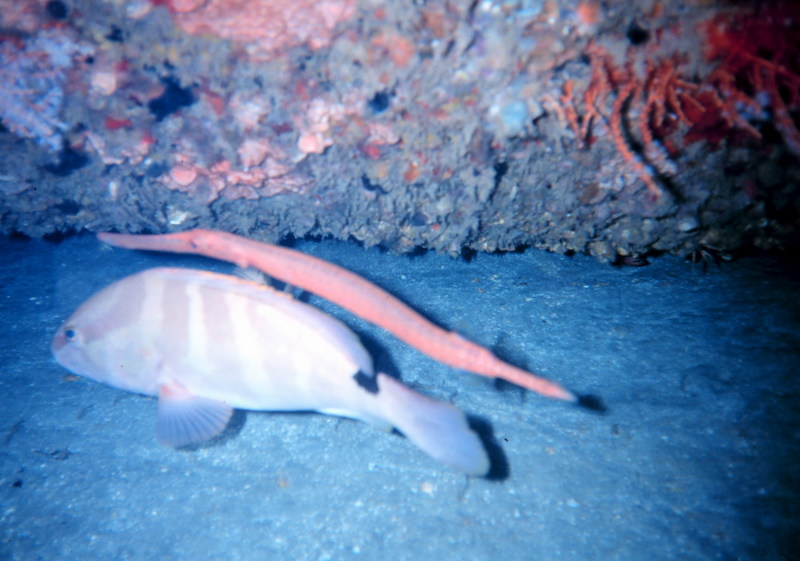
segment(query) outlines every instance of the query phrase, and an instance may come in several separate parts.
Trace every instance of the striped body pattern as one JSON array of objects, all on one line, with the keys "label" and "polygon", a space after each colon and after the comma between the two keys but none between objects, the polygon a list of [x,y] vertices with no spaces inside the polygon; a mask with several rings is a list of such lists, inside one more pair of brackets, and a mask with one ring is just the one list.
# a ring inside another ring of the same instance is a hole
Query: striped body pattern
[{"label": "striped body pattern", "polygon": [[455,407],[423,396],[383,373],[374,374],[371,358],[354,333],[339,321],[268,286],[240,278],[191,269],[159,268],[136,273],[103,289],[81,305],[55,334],[51,348],[57,361],[70,371],[124,390],[158,397],[157,435],[160,441],[171,446],[183,446],[212,438],[225,428],[234,408],[271,411],[310,410],[357,419],[384,429],[396,428],[429,455],[468,474],[484,475],[490,466],[483,445],[467,423],[464,414]]}]

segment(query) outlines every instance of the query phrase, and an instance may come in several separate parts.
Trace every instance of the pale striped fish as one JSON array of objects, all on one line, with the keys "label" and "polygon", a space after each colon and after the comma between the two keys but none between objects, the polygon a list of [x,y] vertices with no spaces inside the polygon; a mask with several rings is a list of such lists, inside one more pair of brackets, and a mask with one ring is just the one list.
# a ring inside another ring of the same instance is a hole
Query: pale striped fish
[{"label": "pale striped fish", "polygon": [[339,321],[272,288],[241,278],[188,269],[159,268],[147,270],[120,280],[91,297],[59,329],[51,345],[56,361],[73,372],[130,392],[158,396],[157,436],[162,443],[181,447],[217,436],[226,426],[234,408],[257,410],[310,410],[357,419],[387,430],[395,427],[429,455],[454,468],[473,475],[485,475],[490,465],[485,449],[459,409],[420,395],[384,373],[374,374],[372,360],[354,333]]}]

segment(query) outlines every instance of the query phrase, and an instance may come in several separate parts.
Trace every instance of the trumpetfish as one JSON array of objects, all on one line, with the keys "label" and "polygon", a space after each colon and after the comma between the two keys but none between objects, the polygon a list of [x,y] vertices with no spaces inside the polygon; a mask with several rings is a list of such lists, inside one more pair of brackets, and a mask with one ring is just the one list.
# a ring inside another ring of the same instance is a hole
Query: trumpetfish
[{"label": "trumpetfish", "polygon": [[386,291],[354,273],[331,263],[291,249],[249,239],[226,232],[202,229],[196,229],[178,233],[155,235],[138,235],[107,233],[98,233],[98,239],[110,245],[123,248],[197,254],[230,262],[243,269],[255,268],[274,278],[319,296],[386,330],[421,352],[449,366],[491,378],[499,378],[545,396],[571,402],[579,402],[578,397],[558,384],[500,360],[491,351],[464,338],[456,333],[446,331],[426,319],[407,305]]},{"label": "trumpetfish", "polygon": [[358,419],[385,429],[396,428],[426,453],[447,465],[471,475],[485,475],[491,466],[485,449],[460,410],[417,393],[386,374],[374,373],[371,358],[354,333],[340,321],[271,287],[240,278],[191,269],[153,268],[119,280],[86,300],[59,329],[50,345],[56,361],[70,371],[124,390],[158,397],[156,432],[159,440],[166,445],[183,446],[204,441],[223,432],[235,408],[258,410],[310,410]]}]

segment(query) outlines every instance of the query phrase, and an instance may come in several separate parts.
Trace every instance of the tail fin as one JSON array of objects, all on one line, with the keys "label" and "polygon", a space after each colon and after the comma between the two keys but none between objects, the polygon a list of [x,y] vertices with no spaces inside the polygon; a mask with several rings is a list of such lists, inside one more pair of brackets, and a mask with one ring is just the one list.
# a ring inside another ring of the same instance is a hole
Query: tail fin
[{"label": "tail fin", "polygon": [[386,418],[402,433],[427,454],[445,464],[470,475],[483,476],[489,471],[490,465],[489,459],[481,441],[469,426],[463,412],[450,404],[439,402],[417,393],[386,374],[378,373],[377,379]]}]

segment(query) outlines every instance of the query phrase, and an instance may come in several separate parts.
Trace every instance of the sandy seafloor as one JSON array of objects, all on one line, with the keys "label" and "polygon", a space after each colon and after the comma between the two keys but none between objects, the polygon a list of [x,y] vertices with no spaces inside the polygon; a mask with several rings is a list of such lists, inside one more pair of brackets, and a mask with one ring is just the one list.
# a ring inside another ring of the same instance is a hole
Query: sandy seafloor
[{"label": "sandy seafloor", "polygon": [[0,560],[342,560],[799,560],[798,527],[800,465],[800,269],[769,258],[750,258],[707,268],[665,256],[642,268],[613,268],[584,256],[566,257],[535,251],[458,260],[434,254],[398,256],[341,242],[300,242],[294,247],[349,267],[397,295],[436,322],[490,347],[506,359],[557,380],[577,392],[600,396],[609,410],[603,415],[536,396],[443,366],[328,303],[320,307],[341,317],[363,337],[378,361],[419,391],[452,402],[491,427],[495,479],[470,479],[431,460],[399,435],[382,433],[364,423],[320,415],[252,413],[235,415],[233,428],[213,445],[180,452],[157,444],[154,434],[156,402],[84,379],[74,380],[50,357],[49,342],[60,322],[97,289],[138,270],[159,265],[195,266],[230,272],[230,265],[198,258],[110,249],[86,234],[56,243],[18,239],[0,240]]}]

